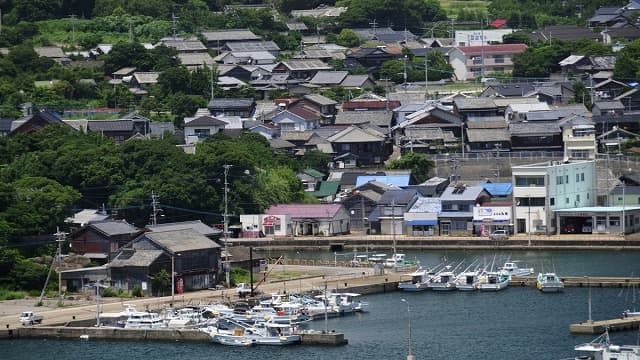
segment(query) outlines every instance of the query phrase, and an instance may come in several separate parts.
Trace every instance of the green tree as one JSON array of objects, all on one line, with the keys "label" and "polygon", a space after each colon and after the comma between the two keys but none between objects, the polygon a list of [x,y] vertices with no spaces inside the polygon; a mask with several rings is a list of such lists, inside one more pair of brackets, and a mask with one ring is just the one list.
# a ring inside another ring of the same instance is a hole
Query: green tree
[{"label": "green tree", "polygon": [[153,292],[158,296],[164,296],[166,292],[170,290],[171,286],[172,276],[163,268],[157,273],[153,276],[152,281]]},{"label": "green tree", "polygon": [[136,67],[138,71],[148,71],[152,69],[153,61],[149,53],[142,44],[134,42],[122,42],[114,45],[109,54],[104,56],[104,70],[106,74],[110,74],[123,67]]},{"label": "green tree", "polygon": [[336,36],[336,43],[339,45],[350,48],[359,46],[361,44],[362,40],[356,32],[350,29],[342,29],[340,33]]},{"label": "green tree", "polygon": [[385,167],[387,169],[392,170],[396,169],[411,170],[412,174],[418,183],[422,183],[429,178],[429,174],[434,166],[433,161],[427,159],[424,154],[410,153],[402,156],[400,159],[389,162]]},{"label": "green tree", "polygon": [[636,40],[619,51],[614,70],[614,76],[621,79],[638,81],[637,80],[640,76],[640,40]]}]

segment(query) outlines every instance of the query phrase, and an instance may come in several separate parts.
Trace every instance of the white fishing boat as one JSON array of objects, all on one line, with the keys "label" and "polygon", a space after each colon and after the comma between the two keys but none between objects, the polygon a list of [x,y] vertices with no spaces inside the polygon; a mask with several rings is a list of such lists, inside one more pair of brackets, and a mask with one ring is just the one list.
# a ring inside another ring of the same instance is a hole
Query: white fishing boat
[{"label": "white fishing boat", "polygon": [[296,344],[300,342],[300,335],[294,334],[294,327],[290,324],[279,324],[271,322],[266,322],[256,325],[251,326],[235,321],[227,319],[212,327],[203,328],[202,331],[208,334],[214,343],[218,343],[223,345],[240,346],[263,345],[278,345],[276,346]]},{"label": "white fishing boat", "polygon": [[543,292],[557,292],[561,291],[564,287],[562,280],[554,273],[550,272],[548,273],[539,273],[537,277],[537,286],[536,284],[537,289]]},{"label": "white fishing boat", "polygon": [[640,360],[640,345],[615,345],[611,344],[607,328],[604,333],[589,343],[581,344],[574,347],[574,350],[580,354],[574,359],[606,360]]},{"label": "white fishing boat", "polygon": [[623,318],[634,317],[640,316],[640,311],[637,311],[636,306],[636,287],[634,283],[632,286],[632,309],[634,310],[628,309],[627,309],[622,312],[622,316]]},{"label": "white fishing boat", "polygon": [[428,289],[428,285],[433,274],[430,274],[429,271],[420,268],[416,271],[412,273],[403,276],[411,278],[407,281],[402,281],[398,284],[398,288],[404,291],[414,292],[426,290]]},{"label": "white fishing boat", "polygon": [[486,272],[479,276],[479,290],[484,291],[499,291],[504,289],[508,286],[510,278],[510,274],[508,272],[500,270],[501,271],[492,271]]},{"label": "white fishing boat", "polygon": [[387,258],[384,263],[384,266],[388,268],[396,268],[396,267],[404,265],[405,261],[405,254],[398,253],[394,253],[391,258]]},{"label": "white fishing boat", "polygon": [[479,271],[467,271],[460,274],[456,277],[455,284],[457,290],[464,291],[473,291],[478,289],[479,283]]},{"label": "white fishing boat", "polygon": [[144,312],[136,311],[129,314],[124,326],[125,329],[153,329],[162,328],[166,327],[165,321],[159,314],[152,312]]},{"label": "white fishing boat", "polygon": [[429,284],[429,288],[435,291],[448,291],[455,290],[456,286],[455,282],[456,276],[453,271],[441,271],[433,277],[433,280]]},{"label": "white fishing boat", "polygon": [[513,261],[509,262],[505,262],[503,266],[498,269],[507,271],[512,275],[510,276],[521,277],[528,276],[534,274],[534,269],[532,268],[521,268],[517,265],[518,261]]}]

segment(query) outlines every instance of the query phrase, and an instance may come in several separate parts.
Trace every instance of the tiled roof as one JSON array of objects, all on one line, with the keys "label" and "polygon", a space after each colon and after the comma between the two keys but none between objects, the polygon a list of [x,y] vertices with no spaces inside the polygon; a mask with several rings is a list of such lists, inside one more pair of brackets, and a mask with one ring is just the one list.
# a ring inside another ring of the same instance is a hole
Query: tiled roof
[{"label": "tiled roof", "polygon": [[510,131],[506,128],[495,129],[497,128],[489,129],[467,129],[466,132],[467,138],[469,142],[476,142],[499,141],[510,141]]},{"label": "tiled roof", "polygon": [[303,96],[303,98],[322,106],[329,105],[335,105],[338,103],[337,102],[331,99],[321,95],[317,94],[308,94]]},{"label": "tiled roof", "polygon": [[306,120],[312,120],[319,119],[321,115],[314,110],[303,106],[296,106],[288,109],[288,111]]},{"label": "tiled roof", "polygon": [[219,245],[205,236],[190,228],[179,230],[173,230],[158,232],[149,232],[143,235],[151,241],[173,253],[185,251],[203,250],[221,247]]},{"label": "tiled roof", "polygon": [[110,131],[133,131],[133,121],[129,120],[89,120],[87,124],[88,130],[93,132]]},{"label": "tiled roof", "polygon": [[114,260],[110,262],[108,266],[113,268],[120,267],[148,267],[163,254],[163,250],[135,250],[135,252],[125,251],[121,252]]},{"label": "tiled roof", "polygon": [[369,182],[374,181],[387,185],[392,185],[398,187],[404,187],[409,185],[410,180],[411,176],[409,175],[362,175],[357,177],[355,186],[359,187]]},{"label": "tiled roof", "polygon": [[363,87],[369,78],[370,80],[369,75],[349,75],[344,78],[344,79],[341,84],[341,86],[346,87]]},{"label": "tiled roof", "polygon": [[247,29],[223,29],[225,30],[203,31],[201,32],[202,36],[209,42],[220,41],[230,41],[247,40],[257,40],[260,38],[255,34]]},{"label": "tiled roof", "polygon": [[320,71],[309,81],[311,84],[324,85],[337,85],[341,83],[349,73],[346,71]]},{"label": "tiled roof", "polygon": [[214,59],[208,53],[204,52],[205,53],[182,53],[178,54],[178,58],[179,58],[182,65],[189,66],[194,66],[211,65],[215,63]]},{"label": "tiled roof", "polygon": [[223,231],[206,225],[199,220],[194,221],[190,221],[171,223],[166,223],[146,226],[148,227],[146,228],[153,232],[161,232],[165,231],[178,230],[191,229],[197,232],[202,235],[207,236],[220,234]]},{"label": "tiled roof", "polygon": [[386,109],[388,104],[389,111],[401,106],[400,101],[392,100],[387,103],[387,101],[347,101],[343,103],[343,110],[371,109]]},{"label": "tiled roof", "polygon": [[292,59],[281,62],[282,64],[291,71],[319,70],[330,70],[331,66],[318,59]]},{"label": "tiled roof", "polygon": [[191,51],[192,52],[206,52],[207,48],[204,44],[198,40],[191,39],[189,40],[173,40],[163,41],[162,44],[168,47],[173,47],[179,52]]},{"label": "tiled roof", "polygon": [[417,196],[417,190],[413,189],[409,189],[405,190],[401,189],[399,190],[388,190],[383,194],[381,198],[378,202],[378,205],[390,205],[394,204],[398,206],[405,206],[411,203]]},{"label": "tiled roof", "polygon": [[[484,190],[482,187],[476,186],[468,186],[464,187],[447,187],[443,193],[440,198],[443,201],[472,201],[477,199]],[[461,192],[460,189],[465,189]]]},{"label": "tiled roof", "polygon": [[35,47],[34,50],[38,55],[38,56],[50,58],[64,58],[65,56],[64,52],[63,51],[60,47],[50,46],[48,47]]},{"label": "tiled roof", "polygon": [[159,74],[158,72],[135,72],[133,75],[136,80],[139,84],[154,84],[158,82]]},{"label": "tiled roof", "polygon": [[512,135],[520,136],[529,135],[560,134],[560,128],[556,122],[513,122],[509,124],[509,130]]},{"label": "tiled roof", "polygon": [[322,219],[333,218],[338,212],[342,208],[342,204],[278,204],[270,206],[264,213],[267,215],[288,215],[294,218],[311,218]]},{"label": "tiled roof", "polygon": [[104,220],[106,221],[94,222],[89,224],[88,226],[95,229],[100,232],[108,236],[122,235],[129,234],[134,234],[140,231],[139,229],[123,220]]},{"label": "tiled roof", "polygon": [[202,116],[188,122],[184,125],[185,127],[204,126],[224,126],[228,124],[226,122],[210,116]]},{"label": "tiled roof", "polygon": [[217,98],[210,101],[207,108],[223,109],[242,108],[248,108],[254,105],[254,99],[250,98]]},{"label": "tiled roof", "polygon": [[322,181],[320,184],[320,188],[316,191],[310,192],[310,196],[311,195],[317,198],[323,198],[328,196],[335,195],[338,191],[340,185],[340,181]]},{"label": "tiled roof", "polygon": [[373,124],[377,126],[388,127],[391,121],[392,116],[392,112],[380,111],[344,111],[336,114],[335,124],[340,125],[344,125],[359,124],[368,123]]},{"label": "tiled roof", "polygon": [[279,51],[280,49],[276,43],[272,41],[244,41],[240,42],[234,42],[228,43],[224,46],[232,52],[245,52],[268,51]]}]

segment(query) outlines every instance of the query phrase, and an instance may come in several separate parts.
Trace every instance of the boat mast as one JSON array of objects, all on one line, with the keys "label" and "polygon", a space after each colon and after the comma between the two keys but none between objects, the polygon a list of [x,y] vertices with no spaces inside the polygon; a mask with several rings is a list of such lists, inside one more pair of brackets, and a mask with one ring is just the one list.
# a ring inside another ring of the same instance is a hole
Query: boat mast
[{"label": "boat mast", "polygon": [[391,202],[392,208],[392,226],[393,246],[393,256],[395,260],[396,250],[396,236],[395,213],[395,199],[392,199],[392,204]]}]

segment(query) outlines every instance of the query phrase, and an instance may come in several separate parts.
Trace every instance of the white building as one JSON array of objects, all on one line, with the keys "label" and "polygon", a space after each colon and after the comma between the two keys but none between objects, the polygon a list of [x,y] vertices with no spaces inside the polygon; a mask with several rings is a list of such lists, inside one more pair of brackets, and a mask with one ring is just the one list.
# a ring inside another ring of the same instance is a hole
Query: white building
[{"label": "white building", "polygon": [[573,232],[568,229],[559,229],[556,223],[554,212],[556,210],[592,206],[596,204],[597,191],[595,161],[550,161],[541,163],[512,167],[513,201],[515,225],[514,229],[515,233],[558,233]]},{"label": "white building", "polygon": [[514,32],[514,29],[491,29],[487,30],[461,30],[455,31],[455,46],[477,46],[500,43],[503,43],[503,37]]}]

